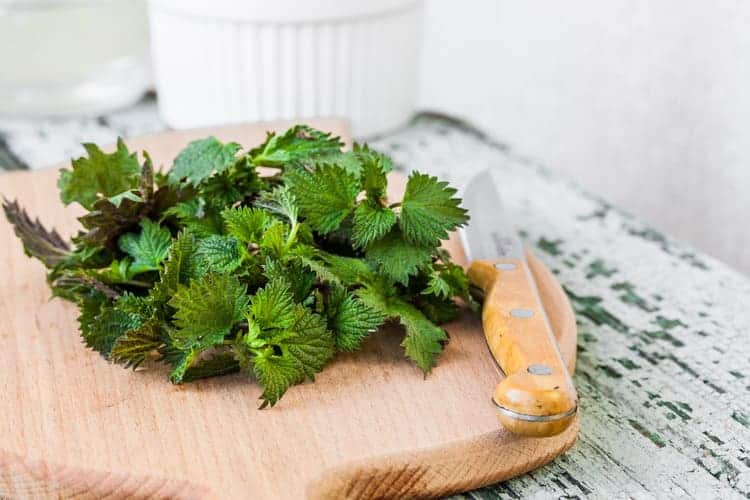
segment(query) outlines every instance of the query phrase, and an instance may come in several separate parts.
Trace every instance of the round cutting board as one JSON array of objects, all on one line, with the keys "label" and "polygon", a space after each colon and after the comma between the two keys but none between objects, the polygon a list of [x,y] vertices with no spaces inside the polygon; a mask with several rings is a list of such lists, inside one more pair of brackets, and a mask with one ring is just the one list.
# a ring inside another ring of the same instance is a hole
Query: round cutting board
[{"label": "round cutting board", "polygon": [[[112,366],[82,345],[77,330],[75,306],[50,297],[41,264],[26,258],[9,225],[3,219],[0,223],[0,268],[7,270],[0,293],[0,379],[5,401],[0,423],[0,496],[88,497],[355,498],[438,496],[479,487],[522,474],[550,461],[573,445],[578,431],[577,419],[565,433],[549,438],[526,438],[509,434],[499,426],[490,396],[501,377],[487,348],[478,317],[468,312],[446,326],[451,338],[435,369],[426,377],[402,354],[400,330],[387,328],[374,334],[359,353],[338,356],[313,382],[294,387],[271,409],[258,410],[260,389],[250,377],[240,374],[175,386],[168,383],[166,371],[161,366],[135,372]],[[56,186],[57,169],[0,175],[0,194],[17,199],[34,215],[68,235],[75,232],[77,209],[59,204]],[[210,134],[251,147],[263,140],[266,129],[284,129],[288,122],[160,134],[127,141],[131,149],[148,149],[157,164],[168,165],[187,141]],[[562,353],[571,372],[575,366],[576,323],[567,298],[551,273],[531,254],[530,265]],[[348,137],[342,123],[330,120],[310,124]],[[456,238],[446,244],[456,259],[463,262],[463,254]],[[403,178],[391,182],[403,186]]]}]

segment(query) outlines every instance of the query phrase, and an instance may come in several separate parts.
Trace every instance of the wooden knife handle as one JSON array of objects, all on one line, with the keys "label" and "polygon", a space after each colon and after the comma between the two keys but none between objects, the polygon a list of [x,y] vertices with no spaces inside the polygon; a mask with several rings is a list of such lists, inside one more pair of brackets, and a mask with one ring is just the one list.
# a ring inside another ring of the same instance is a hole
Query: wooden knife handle
[{"label": "wooden knife handle", "polygon": [[473,261],[468,270],[469,281],[484,292],[482,316],[483,328],[490,351],[506,376],[495,389],[494,396],[500,421],[505,428],[514,433],[526,436],[542,437],[555,435],[565,430],[574,418],[577,408],[577,394],[560,354],[556,341],[541,303],[536,286],[526,261],[518,259],[500,259],[492,261],[481,260]]}]

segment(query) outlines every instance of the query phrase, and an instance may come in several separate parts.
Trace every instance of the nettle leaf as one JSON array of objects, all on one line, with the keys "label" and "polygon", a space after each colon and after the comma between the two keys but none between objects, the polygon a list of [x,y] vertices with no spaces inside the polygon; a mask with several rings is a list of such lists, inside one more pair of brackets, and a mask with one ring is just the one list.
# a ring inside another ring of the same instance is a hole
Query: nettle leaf
[{"label": "nettle leaf", "polygon": [[160,322],[156,320],[150,320],[135,328],[128,330],[121,336],[115,340],[110,356],[111,360],[116,363],[122,364],[127,368],[131,368],[135,369],[145,361],[151,354],[159,348],[162,343],[160,335]]},{"label": "nettle leaf", "polygon": [[294,312],[294,299],[288,285],[284,280],[278,279],[274,279],[261,289],[252,297],[249,312],[249,317],[263,329],[284,329],[290,327],[293,323],[295,319]]},{"label": "nettle leaf", "polygon": [[260,198],[256,201],[256,205],[261,208],[265,209],[281,217],[292,224],[297,222],[299,212],[296,198],[288,186],[279,186],[271,191],[267,191],[261,194]]},{"label": "nettle leaf", "polygon": [[240,366],[232,353],[226,352],[213,353],[210,357],[200,359],[193,362],[184,372],[182,376],[181,382],[189,382],[206,378],[227,375],[235,373],[240,370]]},{"label": "nettle leaf", "polygon": [[[212,137],[192,142],[176,157],[169,173],[155,172],[147,152],[142,165],[120,140],[114,153],[105,153],[92,144],[85,145],[87,156],[72,161],[72,169],[61,172],[59,184],[64,203],[78,202],[89,211],[79,218],[84,230],[73,238],[74,250],[55,231],[46,229],[14,202],[4,201],[4,211],[28,253],[49,267],[48,279],[53,295],[78,304],[80,332],[87,345],[113,361],[135,369],[155,357],[169,365],[173,384],[242,370],[254,375],[263,387],[262,406],[275,404],[290,386],[310,380],[330,361],[336,351],[353,351],[387,319],[397,320],[406,328],[402,344],[406,353],[426,374],[432,367],[448,336],[437,324],[454,318],[464,302],[472,306],[466,275],[439,246],[440,240],[469,219],[451,187],[433,177],[415,173],[409,178],[403,202],[388,205],[387,174],[393,168],[391,158],[364,145],[345,152],[338,137],[300,125],[280,135],[269,134],[265,143],[243,155],[237,143],[223,143]],[[259,165],[279,169],[265,178],[258,175]]]},{"label": "nettle leaf", "polygon": [[267,406],[274,406],[276,403],[291,386],[304,381],[304,373],[296,360],[289,356],[275,355],[272,349],[268,349],[254,358],[252,365],[254,374],[263,388],[263,392],[261,396],[263,403],[260,408],[264,408]]},{"label": "nettle leaf", "polygon": [[419,246],[406,241],[399,230],[395,228],[386,236],[367,247],[366,256],[383,274],[400,283],[407,284],[409,280],[409,276],[417,273],[420,267],[430,262],[434,250],[433,246]]},{"label": "nettle leaf", "polygon": [[299,259],[317,275],[322,280],[329,283],[345,286],[354,286],[360,284],[365,284],[374,281],[375,275],[369,265],[362,259],[337,255],[318,250],[313,249],[309,255],[299,255]]},{"label": "nettle leaf", "polygon": [[298,259],[291,260],[283,262],[275,259],[267,258],[263,267],[263,273],[269,281],[280,280],[288,284],[291,293],[295,302],[300,303],[304,301],[309,295],[311,291],[316,277],[315,273],[311,271]]},{"label": "nettle leaf", "polygon": [[392,170],[392,163],[389,157],[383,154],[370,149],[367,145],[361,146],[355,144],[354,153],[361,163],[361,179],[362,189],[366,192],[367,198],[374,202],[378,202],[386,195],[387,179],[386,174]]},{"label": "nettle leaf", "polygon": [[212,136],[207,138],[190,142],[186,148],[178,154],[168,175],[168,182],[174,185],[184,182],[191,185],[196,186],[213,175],[223,172],[232,166],[236,160],[235,156],[241,148],[239,144],[232,142],[224,144]]},{"label": "nettle leaf", "polygon": [[274,258],[282,258],[285,253],[286,242],[289,231],[289,226],[279,221],[274,221],[268,228],[263,235],[259,246],[263,256],[270,256]]},{"label": "nettle leaf", "polygon": [[221,224],[215,214],[206,208],[205,201],[201,198],[193,198],[192,200],[177,203],[164,211],[163,218],[172,217],[176,218],[184,229],[188,229],[193,234],[199,237],[204,237],[221,233]]},{"label": "nettle leaf", "polygon": [[363,248],[386,235],[396,223],[396,215],[391,208],[381,206],[379,203],[365,200],[356,208],[354,215],[352,241],[357,248]]},{"label": "nettle leaf", "polygon": [[143,203],[124,197],[117,206],[108,199],[101,199],[95,202],[90,212],[82,216],[78,220],[87,231],[76,237],[74,241],[93,246],[99,246],[114,247],[119,236],[136,227],[144,214],[145,207]]},{"label": "nettle leaf", "polygon": [[266,340],[266,347],[259,351],[252,360],[253,370],[264,389],[261,397],[264,401],[261,408],[269,405],[273,406],[290,386],[302,382],[306,379],[313,380],[316,373],[320,372],[334,355],[334,336],[327,328],[326,321],[320,316],[311,312],[305,306],[295,305],[293,311],[293,320],[288,330],[281,331]]},{"label": "nettle leaf", "polygon": [[174,349],[172,353],[168,357],[164,358],[171,364],[172,368],[169,378],[173,384],[181,384],[190,368],[197,359],[200,352],[198,349],[191,349],[183,351],[182,350]]},{"label": "nettle leaf", "polygon": [[253,195],[262,189],[263,183],[258,176],[254,165],[250,163],[248,157],[243,157],[232,165],[229,169],[205,179],[199,187],[199,196],[207,200],[214,206],[224,208]]},{"label": "nettle leaf", "polygon": [[94,300],[81,304],[81,313],[79,320],[82,336],[86,345],[101,354],[107,360],[116,341],[129,330],[139,327],[142,321],[139,316],[119,309],[110,303],[102,301],[97,304]]},{"label": "nettle leaf", "polygon": [[160,227],[157,223],[153,222],[148,219],[143,219],[140,224],[141,232],[137,235],[133,233],[127,233],[121,236],[117,244],[121,250],[132,257],[133,261],[129,268],[129,272],[133,275],[149,271],[156,271],[160,269],[160,264],[167,258],[172,240],[169,230]]},{"label": "nettle leaf", "polygon": [[464,298],[468,298],[469,292],[469,283],[467,275],[461,267],[455,264],[449,262],[444,264],[437,264],[431,269],[427,286],[421,294],[428,295],[433,295],[440,298],[445,299],[455,296]]},{"label": "nettle leaf", "polygon": [[187,284],[190,279],[198,276],[194,255],[197,247],[197,242],[194,236],[190,233],[186,231],[181,231],[172,243],[170,248],[168,257],[160,274],[160,279],[155,285],[152,291],[152,295],[157,302],[166,302],[177,290],[180,284]]},{"label": "nettle leaf", "polygon": [[226,209],[222,212],[222,216],[227,233],[242,242],[247,244],[260,242],[264,232],[271,222],[269,215],[263,210],[257,208],[245,207],[238,207]]},{"label": "nettle leaf", "polygon": [[301,160],[311,160],[324,155],[338,153],[343,145],[338,137],[333,137],[330,133],[326,133],[316,130],[304,125],[298,125],[291,128],[281,135],[269,133],[266,142],[257,148],[250,151],[253,163],[260,166],[279,167]]},{"label": "nettle leaf", "polygon": [[72,255],[69,245],[54,229],[50,230],[45,229],[38,219],[32,221],[27,212],[15,201],[4,199],[2,205],[7,219],[11,224],[17,237],[22,241],[26,255],[37,258],[47,267],[51,268],[66,261]]},{"label": "nettle leaf", "polygon": [[286,181],[295,197],[300,208],[301,214],[312,228],[322,234],[327,234],[337,229],[341,224],[354,210],[356,198],[360,190],[359,180],[343,168],[335,165],[321,165],[310,171],[300,169],[289,172],[286,177]]},{"label": "nettle leaf", "polygon": [[116,151],[110,154],[104,153],[97,145],[88,143],[82,144],[88,156],[72,160],[72,170],[62,169],[58,182],[61,198],[65,205],[77,202],[87,209],[91,209],[94,203],[101,198],[107,198],[138,187],[141,168],[138,162],[136,153],[130,153],[122,139],[118,138]]},{"label": "nettle leaf", "polygon": [[335,287],[330,293],[326,306],[326,315],[328,319],[328,328],[336,334],[336,345],[338,350],[350,352],[359,349],[363,340],[370,334],[376,331],[386,318],[382,312],[372,308],[341,287]]},{"label": "nettle leaf", "polygon": [[[293,357],[299,363],[306,378],[312,380],[315,374],[321,371],[334,354],[334,335],[328,330],[326,321],[319,315],[311,312],[306,307],[299,305],[294,305],[294,321],[290,329],[293,335],[285,335],[277,342],[283,352]],[[273,344],[274,339],[270,339]]]},{"label": "nettle leaf", "polygon": [[401,345],[405,350],[406,355],[418,365],[424,373],[428,373],[435,364],[438,356],[443,350],[443,346],[448,340],[447,332],[433,323],[412,305],[397,297],[390,297],[375,287],[367,287],[357,290],[357,296],[367,305],[387,317],[397,319],[405,327],[406,335]]},{"label": "nettle leaf", "polygon": [[236,323],[242,320],[248,301],[246,286],[240,282],[236,276],[223,274],[208,274],[189,282],[188,286],[180,285],[168,304],[176,309],[174,316],[174,324],[178,329],[171,333],[173,343],[179,349],[183,350],[207,348],[221,343]]},{"label": "nettle leaf", "polygon": [[447,239],[450,232],[463,225],[468,221],[467,211],[459,206],[461,200],[455,196],[456,190],[448,186],[448,183],[431,176],[414,172],[409,177],[401,206],[399,225],[407,241],[416,245],[437,246],[441,240]]},{"label": "nettle leaf", "polygon": [[199,241],[195,253],[195,258],[198,265],[207,272],[211,272],[224,274],[233,272],[242,265],[243,256],[240,250],[239,243],[233,236],[225,236],[213,235]]}]

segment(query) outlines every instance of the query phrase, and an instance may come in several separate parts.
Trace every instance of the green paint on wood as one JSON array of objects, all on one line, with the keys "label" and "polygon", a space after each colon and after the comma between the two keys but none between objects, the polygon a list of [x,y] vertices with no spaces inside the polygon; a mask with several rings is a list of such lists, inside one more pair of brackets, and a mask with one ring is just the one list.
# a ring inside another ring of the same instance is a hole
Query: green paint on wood
[{"label": "green paint on wood", "polygon": [[659,401],[655,404],[660,407],[664,407],[668,409],[672,412],[680,417],[684,421],[692,420],[690,416],[687,411],[683,411],[680,407],[681,406],[670,401]]},{"label": "green paint on wood", "polygon": [[645,437],[655,444],[657,447],[662,448],[666,445],[666,442],[662,436],[655,432],[650,431],[644,427],[641,423],[633,419],[628,419],[628,423],[638,432]]},{"label": "green paint on wood", "polygon": [[736,410],[731,413],[731,418],[741,424],[743,427],[750,428],[750,416],[740,411]]},{"label": "green paint on wood", "polygon": [[633,370],[642,368],[637,364],[628,358],[621,357],[623,358],[615,358],[615,362],[616,361],[625,368],[629,370]]},{"label": "green paint on wood", "polygon": [[683,323],[680,319],[672,319],[666,318],[660,315],[658,315],[655,320],[659,327],[666,330],[669,330],[674,328],[680,326],[687,329],[687,325]]},{"label": "green paint on wood", "polygon": [[664,330],[659,330],[655,331],[646,331],[640,332],[650,338],[650,339],[663,340],[669,343],[675,347],[683,347],[684,343],[666,331]]},{"label": "green paint on wood", "polygon": [[543,251],[553,256],[559,256],[563,254],[559,247],[564,241],[560,239],[548,240],[542,236],[537,242],[537,246]]},{"label": "green paint on wood", "polygon": [[620,373],[614,368],[608,365],[601,364],[596,367],[603,372],[607,376],[614,379],[618,379],[622,378],[622,374]]},{"label": "green paint on wood", "polygon": [[690,265],[690,266],[704,270],[709,270],[708,266],[694,254],[689,252],[683,252],[676,255],[670,243],[663,234],[651,228],[642,228],[638,229],[633,227],[627,227],[627,230],[630,235],[638,237],[650,242],[656,243],[666,253],[674,256]]},{"label": "green paint on wood", "polygon": [[619,296],[620,300],[627,304],[632,305],[646,312],[656,312],[659,308],[650,304],[647,300],[635,293],[635,287],[632,283],[626,282],[619,282],[612,285],[610,289],[617,291],[623,291],[624,293]]},{"label": "green paint on wood", "polygon": [[618,272],[616,268],[607,266],[602,259],[596,259],[589,264],[586,269],[586,279],[592,279],[598,276],[609,277]]},{"label": "green paint on wood", "polygon": [[596,219],[602,220],[606,218],[613,207],[609,204],[600,200],[596,200],[598,206],[591,213],[577,216],[577,220],[586,221]]},{"label": "green paint on wood", "polygon": [[725,444],[723,440],[707,431],[703,431],[703,434],[716,444],[721,445]]},{"label": "green paint on wood", "polygon": [[573,303],[576,313],[588,319],[598,326],[606,325],[619,332],[626,333],[629,329],[621,320],[602,306],[601,307],[602,298],[594,296],[581,296],[577,295],[568,288],[563,287]]}]

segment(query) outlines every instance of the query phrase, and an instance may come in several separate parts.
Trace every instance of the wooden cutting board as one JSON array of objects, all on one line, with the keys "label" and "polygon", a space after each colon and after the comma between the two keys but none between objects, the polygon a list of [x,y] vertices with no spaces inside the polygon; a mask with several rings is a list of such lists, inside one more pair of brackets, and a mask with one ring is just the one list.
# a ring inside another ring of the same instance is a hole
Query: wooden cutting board
[{"label": "wooden cutting board", "polygon": [[[260,389],[254,381],[242,374],[175,386],[168,383],[166,369],[158,367],[135,372],[111,365],[80,343],[74,305],[50,298],[42,265],[25,257],[5,218],[0,223],[0,269],[3,283],[0,293],[0,496],[20,497],[137,498],[367,498],[437,496],[471,489],[513,477],[549,462],[574,444],[578,430],[577,420],[565,433],[551,438],[521,438],[500,429],[490,396],[501,377],[487,349],[478,317],[468,312],[447,327],[452,337],[436,368],[427,378],[403,356],[398,329],[384,329],[367,341],[362,352],[340,356],[313,382],[292,388],[273,409],[258,410]],[[78,208],[61,206],[56,187],[57,169],[28,173],[0,174],[0,194],[19,199],[29,212],[68,235],[75,231]],[[248,147],[263,141],[265,129],[284,129],[288,124],[277,123],[160,134],[128,141],[131,148],[148,149],[157,164],[168,165],[187,141],[211,133],[223,140],[235,140]],[[532,269],[564,358],[572,372],[575,364],[576,323],[565,293],[542,263],[530,255]],[[347,137],[345,125],[336,121],[318,121],[310,124]],[[464,256],[455,239],[447,245],[457,259]]]}]

